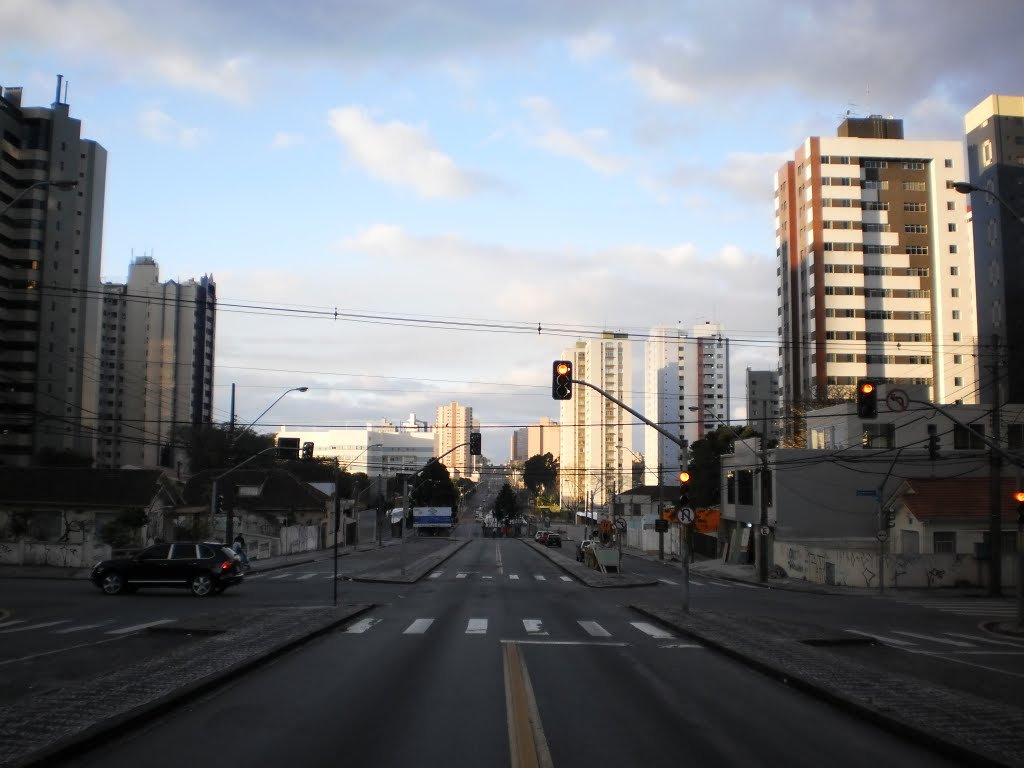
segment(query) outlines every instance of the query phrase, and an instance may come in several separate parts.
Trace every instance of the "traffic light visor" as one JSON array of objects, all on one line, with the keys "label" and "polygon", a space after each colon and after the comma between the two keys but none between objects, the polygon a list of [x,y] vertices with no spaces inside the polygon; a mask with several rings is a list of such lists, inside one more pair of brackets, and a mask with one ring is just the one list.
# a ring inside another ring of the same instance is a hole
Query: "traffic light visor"
[{"label": "traffic light visor", "polygon": [[562,362],[556,363],[556,371],[557,375],[564,376],[570,372],[570,367],[568,363]]}]

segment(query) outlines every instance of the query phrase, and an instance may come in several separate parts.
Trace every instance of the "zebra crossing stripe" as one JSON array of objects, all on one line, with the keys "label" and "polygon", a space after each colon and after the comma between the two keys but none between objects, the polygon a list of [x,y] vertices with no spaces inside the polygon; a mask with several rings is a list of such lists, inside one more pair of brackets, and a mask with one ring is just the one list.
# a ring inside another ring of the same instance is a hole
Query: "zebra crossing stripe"
[{"label": "zebra crossing stripe", "polygon": [[72,620],[56,620],[53,621],[17,627],[9,629],[0,629],[0,634],[7,634],[44,628],[68,623]]},{"label": "zebra crossing stripe", "polygon": [[434,619],[424,619],[416,619],[409,627],[404,630],[403,634],[424,634],[434,621]]},{"label": "zebra crossing stripe", "polygon": [[545,576],[540,574],[536,574],[534,578],[538,581],[545,581],[546,577]]},{"label": "zebra crossing stripe", "polygon": [[310,579],[315,578],[313,577],[317,575],[315,573],[311,573],[309,574],[305,574],[297,578],[297,581],[301,581]]},{"label": "zebra crossing stripe", "polygon": [[522,622],[527,633],[534,636],[546,636],[549,634],[542,629],[542,621],[538,619],[523,619]]},{"label": "zebra crossing stripe", "polygon": [[946,635],[973,641],[997,645],[1008,646],[1018,648],[1024,647],[1018,642],[1010,642],[989,638],[982,636],[958,633],[950,632],[945,632]]},{"label": "zebra crossing stripe", "polygon": [[916,644],[911,642],[900,640],[882,635],[870,633],[852,629],[847,629],[844,631],[851,633],[871,638],[883,643],[898,646],[915,646]]},{"label": "zebra crossing stripe", "polygon": [[572,578],[568,576],[563,575],[559,578],[563,581],[567,582],[571,582]]},{"label": "zebra crossing stripe", "polygon": [[360,634],[364,633],[376,624],[380,622],[380,619],[374,618],[365,618],[356,622],[344,630],[344,633],[355,634]]},{"label": "zebra crossing stripe", "polygon": [[632,626],[637,629],[653,638],[660,639],[670,639],[675,638],[673,634],[662,628],[646,622],[631,622]]},{"label": "zebra crossing stripe", "polygon": [[107,631],[105,634],[112,635],[122,635],[127,634],[151,627],[169,623],[173,623],[177,619],[163,619],[130,626],[120,629]]},{"label": "zebra crossing stripe", "polygon": [[58,630],[56,630],[51,634],[69,634],[96,628],[102,626],[112,623],[113,619],[95,623],[71,627]]},{"label": "zebra crossing stripe", "polygon": [[278,580],[286,578],[292,574],[290,574],[286,573],[270,577],[271,580]]},{"label": "zebra crossing stripe", "polygon": [[0,623],[0,630],[16,625],[25,623],[26,620],[22,619],[20,620],[13,620]]},{"label": "zebra crossing stripe", "polygon": [[662,578],[661,578],[657,581],[674,586],[678,586],[680,584],[679,583],[668,579]]},{"label": "zebra crossing stripe", "polygon": [[470,618],[467,624],[466,634],[487,634],[488,619],[474,618]]},{"label": "zebra crossing stripe", "polygon": [[952,640],[944,639],[928,635],[913,632],[897,630],[891,630],[895,634],[926,640],[946,645],[950,645],[955,647],[970,648],[977,647],[974,643]]},{"label": "zebra crossing stripe", "polygon": [[467,578],[468,573],[463,572],[461,572],[456,575],[456,579],[463,579]]},{"label": "zebra crossing stripe", "polygon": [[512,574],[508,576],[510,580],[519,580],[519,576],[516,574]]},{"label": "zebra crossing stripe", "polygon": [[436,571],[432,573],[431,573],[429,577],[429,578],[433,579],[437,579],[438,578],[442,575],[442,571]]},{"label": "zebra crossing stripe", "polygon": [[611,637],[610,633],[595,621],[585,621],[581,620],[577,622],[591,637]]}]

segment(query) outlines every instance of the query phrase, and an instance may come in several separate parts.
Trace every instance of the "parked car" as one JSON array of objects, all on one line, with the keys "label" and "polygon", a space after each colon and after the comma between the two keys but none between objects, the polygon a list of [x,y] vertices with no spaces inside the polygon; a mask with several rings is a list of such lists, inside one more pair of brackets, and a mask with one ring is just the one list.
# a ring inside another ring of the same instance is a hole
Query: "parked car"
[{"label": "parked car", "polygon": [[580,562],[584,561],[586,552],[586,550],[592,547],[594,543],[593,540],[588,539],[584,539],[577,544],[576,551],[576,560]]},{"label": "parked car", "polygon": [[556,533],[548,533],[543,543],[547,546],[551,547],[555,547],[562,548],[562,542],[560,534]]},{"label": "parked car", "polygon": [[542,544],[546,543],[547,536],[552,532],[543,530],[535,532],[535,541]]},{"label": "parked car", "polygon": [[217,542],[193,542],[157,543],[132,557],[102,561],[93,568],[90,579],[104,594],[113,595],[136,591],[141,588],[188,588],[192,594],[200,597],[222,592],[230,586],[242,583],[244,577],[240,557],[229,547]]}]

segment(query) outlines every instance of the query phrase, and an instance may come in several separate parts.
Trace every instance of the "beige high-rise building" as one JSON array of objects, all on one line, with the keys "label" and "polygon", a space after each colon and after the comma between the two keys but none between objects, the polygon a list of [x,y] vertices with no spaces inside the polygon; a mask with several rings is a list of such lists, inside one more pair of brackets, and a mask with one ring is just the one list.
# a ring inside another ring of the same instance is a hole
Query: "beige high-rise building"
[{"label": "beige high-rise building", "polygon": [[[587,504],[597,507],[607,505],[614,494],[628,489],[632,484],[632,443],[633,417],[611,401],[586,386],[573,386],[572,400],[560,401],[560,456],[559,487],[563,506]],[[597,339],[577,342],[575,346],[563,351],[562,359],[571,360],[574,368],[573,377],[591,383],[632,407],[632,367],[631,342],[627,334],[605,332]]]},{"label": "beige high-rise building", "polygon": [[557,461],[560,456],[560,431],[558,422],[554,421],[547,417],[542,417],[538,424],[527,426],[527,458],[548,453]]},{"label": "beige high-rise building", "polygon": [[127,284],[105,283],[102,309],[99,371],[100,394],[98,405],[99,430],[96,458],[98,467],[163,466],[174,468],[187,457],[173,436],[176,427],[210,424],[212,420],[216,302],[216,285],[209,276],[180,283],[173,281],[160,282],[158,266],[151,257],[139,257],[131,262]]},{"label": "beige high-rise building", "polygon": [[[975,284],[966,201],[952,186],[964,177],[963,148],[959,141],[904,140],[902,120],[874,116],[844,120],[836,137],[809,137],[775,175],[775,211],[779,290],[780,367],[786,416],[798,405],[852,397],[857,380],[865,377],[891,384],[928,387],[934,403],[977,403]],[[786,418],[785,435],[793,435],[797,423]]]},{"label": "beige high-rise building", "polygon": [[94,141],[81,138],[81,121],[70,117],[69,105],[62,100],[59,77],[55,99],[49,107],[22,107],[22,88],[0,88],[0,316],[0,377],[4,387],[0,399],[0,463],[29,466],[42,454],[70,451],[92,457],[96,432],[97,368],[96,356],[101,302],[100,269],[107,151]]},{"label": "beige high-rise building", "polygon": [[472,476],[474,469],[473,457],[469,453],[469,436],[473,429],[473,407],[459,405],[456,401],[437,408],[434,429],[435,456],[441,456],[455,447],[455,451],[440,460],[449,469],[452,479]]}]

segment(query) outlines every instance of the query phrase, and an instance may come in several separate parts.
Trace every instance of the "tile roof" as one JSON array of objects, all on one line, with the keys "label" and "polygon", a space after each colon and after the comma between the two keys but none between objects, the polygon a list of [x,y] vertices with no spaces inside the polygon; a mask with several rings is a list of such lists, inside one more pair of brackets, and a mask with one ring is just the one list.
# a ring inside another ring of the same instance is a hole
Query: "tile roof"
[{"label": "tile roof", "polygon": [[[277,469],[244,469],[235,471],[218,482],[218,489],[225,488],[228,493],[231,486],[256,486],[260,488],[259,496],[240,496],[237,503],[250,510],[314,509],[319,511],[324,509],[329,496],[286,471]],[[187,483],[183,494],[188,504],[204,505],[209,503],[212,479],[223,472],[218,470],[205,472],[192,476]]]},{"label": "tile roof", "polygon": [[163,470],[137,470],[58,467],[0,467],[0,505],[8,507],[30,504],[68,505],[113,507],[122,506],[148,506],[157,495]]},{"label": "tile roof", "polygon": [[[967,519],[988,520],[990,508],[990,477],[972,477],[948,479],[924,478],[906,480],[897,496],[909,509],[913,516],[925,522],[954,519]],[[1015,527],[1018,504],[1012,496],[1019,489],[1015,478],[1002,477],[1000,499],[1003,524],[1012,523]]]}]

